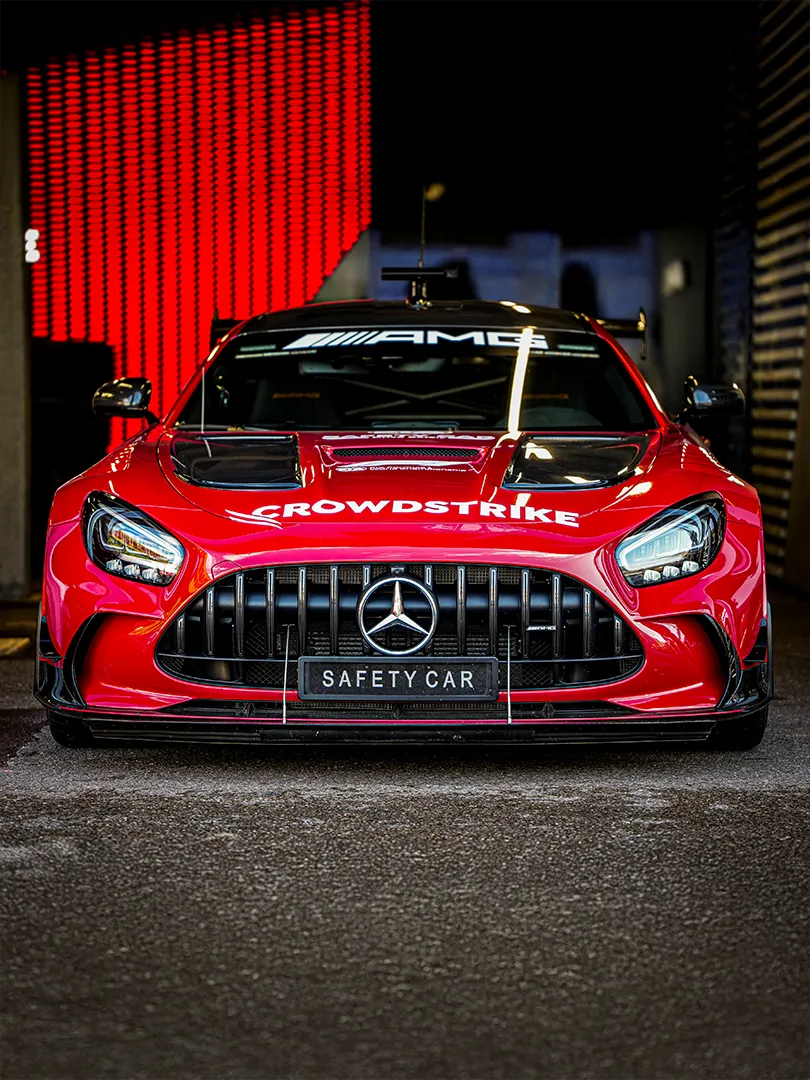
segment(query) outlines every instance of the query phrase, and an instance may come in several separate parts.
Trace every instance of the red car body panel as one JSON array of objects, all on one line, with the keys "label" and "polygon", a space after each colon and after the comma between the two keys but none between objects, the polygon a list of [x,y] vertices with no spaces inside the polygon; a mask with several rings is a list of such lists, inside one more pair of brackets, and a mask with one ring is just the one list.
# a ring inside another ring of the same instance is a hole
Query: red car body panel
[{"label": "red car body panel", "polygon": [[[43,613],[57,659],[40,661],[58,669],[80,629],[93,615],[105,614],[83,660],[79,686],[84,703],[75,713],[145,718],[198,697],[211,701],[281,701],[281,690],[193,684],[160,668],[153,655],[161,634],[195,594],[224,574],[272,565],[400,560],[407,563],[511,564],[561,572],[588,585],[631,626],[643,645],[644,662],[636,673],[598,687],[584,686],[512,692],[513,702],[577,702],[595,698],[649,716],[701,716],[717,709],[729,681],[705,617],[722,627],[745,671],[767,613],[761,512],[756,491],[717,462],[699,436],[666,418],[634,363],[600,327],[594,327],[619,353],[657,422],[643,457],[625,482],[599,488],[520,492],[501,487],[521,433],[301,432],[297,435],[303,484],[296,490],[228,490],[190,485],[176,475],[170,460],[176,420],[195,386],[199,373],[164,420],[133,438],[56,493],[49,522],[43,588]],[[630,587],[617,566],[614,552],[620,541],[657,513],[692,496],[713,491],[722,497],[728,517],[720,553],[702,573],[647,588]],[[85,548],[81,522],[86,497],[96,491],[108,492],[141,509],[181,541],[186,557],[174,582],[162,587],[112,576],[93,562]],[[384,448],[395,443],[397,447],[454,446],[478,452],[469,461],[424,467],[385,461]],[[334,447],[373,447],[380,455],[373,463],[335,459]],[[346,715],[346,722],[365,723],[363,716]]]}]

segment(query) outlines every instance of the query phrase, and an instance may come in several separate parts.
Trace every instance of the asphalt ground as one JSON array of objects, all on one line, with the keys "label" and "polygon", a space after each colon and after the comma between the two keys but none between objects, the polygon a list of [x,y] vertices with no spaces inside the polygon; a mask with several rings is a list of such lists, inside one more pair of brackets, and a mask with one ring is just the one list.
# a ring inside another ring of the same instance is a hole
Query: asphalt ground
[{"label": "asphalt ground", "polygon": [[700,749],[390,748],[117,747],[71,751],[55,745],[29,695],[31,660],[0,662],[0,727],[8,760],[0,768],[4,793],[0,1074],[4,1080],[215,1078],[693,1078],[794,1080],[810,1076],[810,605],[776,596],[777,697],[764,744],[750,753],[719,754]]}]

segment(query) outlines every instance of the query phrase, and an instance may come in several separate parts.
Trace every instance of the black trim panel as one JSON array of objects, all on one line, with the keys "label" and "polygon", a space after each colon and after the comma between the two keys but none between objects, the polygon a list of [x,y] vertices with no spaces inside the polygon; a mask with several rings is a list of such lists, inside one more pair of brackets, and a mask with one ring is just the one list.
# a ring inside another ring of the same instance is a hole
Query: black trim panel
[{"label": "black trim panel", "polygon": [[749,653],[744,659],[745,664],[759,663],[766,662],[769,657],[769,619],[762,618],[757,638],[753,647]]},{"label": "black trim panel", "polygon": [[70,643],[61,666],[44,658],[46,654],[38,652],[36,660],[34,691],[35,698],[47,708],[56,709],[63,707],[85,708],[86,704],[79,689],[78,676],[91,643],[106,615],[102,612],[91,616],[80,626]]}]

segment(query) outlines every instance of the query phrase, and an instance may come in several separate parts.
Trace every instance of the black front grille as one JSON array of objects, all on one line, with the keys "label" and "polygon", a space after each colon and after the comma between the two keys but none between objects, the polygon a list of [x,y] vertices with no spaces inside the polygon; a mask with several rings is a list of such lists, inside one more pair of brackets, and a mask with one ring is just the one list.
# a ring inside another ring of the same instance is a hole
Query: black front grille
[{"label": "black front grille", "polygon": [[[430,646],[412,655],[446,656],[497,656],[501,689],[535,690],[607,683],[630,675],[640,667],[644,657],[639,639],[606,602],[581,582],[556,572],[521,567],[443,564],[322,564],[271,567],[235,573],[213,583],[192,601],[162,635],[155,655],[166,672],[191,681],[271,689],[296,689],[298,656],[381,656],[365,643],[358,626],[357,609],[363,590],[377,578],[399,576],[420,581],[434,593],[439,612],[438,627]],[[410,631],[393,629],[384,643],[391,650],[410,646]],[[418,620],[430,612],[426,599],[420,612],[418,600],[411,600],[413,616]]]}]

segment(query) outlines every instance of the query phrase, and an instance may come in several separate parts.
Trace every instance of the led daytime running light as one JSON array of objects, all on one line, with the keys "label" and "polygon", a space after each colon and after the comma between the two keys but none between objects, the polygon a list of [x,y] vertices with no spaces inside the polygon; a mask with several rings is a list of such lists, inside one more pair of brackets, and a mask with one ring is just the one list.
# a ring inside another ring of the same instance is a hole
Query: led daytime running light
[{"label": "led daytime running light", "polygon": [[616,550],[616,560],[623,575],[629,584],[639,587],[672,581],[701,572],[710,564],[720,550],[725,532],[725,507],[722,499],[717,493],[708,493],[666,509],[621,542]]},{"label": "led daytime running light", "polygon": [[185,552],[181,544],[168,532],[141,511],[106,493],[96,492],[88,497],[84,511],[84,533],[86,550],[95,563],[112,575],[156,585],[165,585],[174,580],[183,560]]}]

